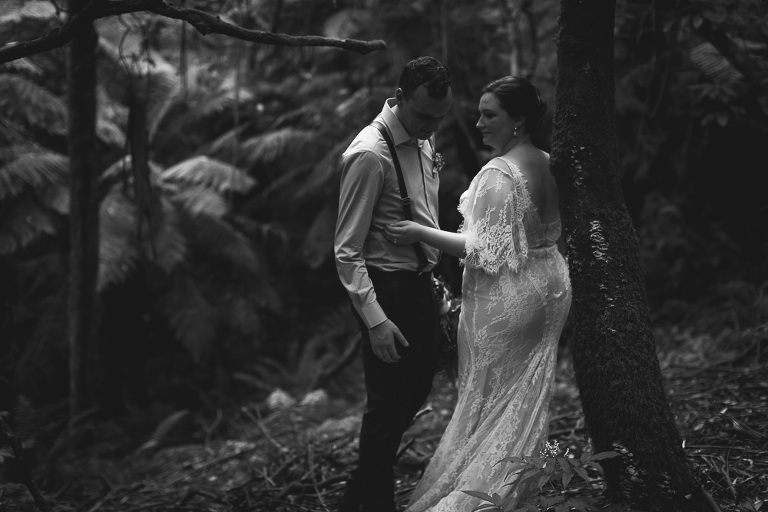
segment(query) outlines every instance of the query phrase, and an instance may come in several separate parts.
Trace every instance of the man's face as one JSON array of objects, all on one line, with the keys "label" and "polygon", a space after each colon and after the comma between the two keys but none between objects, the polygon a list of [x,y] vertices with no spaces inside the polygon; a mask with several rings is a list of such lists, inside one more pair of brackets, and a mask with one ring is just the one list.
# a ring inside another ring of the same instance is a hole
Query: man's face
[{"label": "man's face", "polygon": [[428,139],[437,129],[440,123],[450,110],[452,105],[452,92],[450,88],[444,98],[431,98],[424,86],[420,85],[408,98],[404,97],[402,90],[398,89],[396,93],[398,108],[398,118],[411,136],[423,140]]}]

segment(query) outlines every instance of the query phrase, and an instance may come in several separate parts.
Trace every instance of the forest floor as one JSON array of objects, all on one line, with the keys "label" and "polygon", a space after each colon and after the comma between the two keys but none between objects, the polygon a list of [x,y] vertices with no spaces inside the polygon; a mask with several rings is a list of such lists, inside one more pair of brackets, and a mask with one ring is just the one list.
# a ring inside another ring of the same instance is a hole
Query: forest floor
[{"label": "forest floor", "polygon": [[[183,410],[170,415],[139,443],[132,442],[125,429],[109,422],[83,432],[84,448],[74,453],[59,449],[56,457],[38,461],[34,468],[36,483],[50,509],[61,512],[155,512],[335,511],[343,492],[346,473],[354,465],[357,449],[357,436],[364,403],[359,356],[323,390],[317,390],[302,397],[293,397],[278,390],[265,402],[247,404],[206,417]],[[756,323],[722,322],[723,309],[713,308],[655,330],[662,373],[689,459],[699,482],[725,512],[768,511],[768,323]],[[397,500],[404,506],[449,420],[457,392],[452,379],[439,375],[427,404],[404,437],[397,466]],[[550,439],[559,441],[560,448],[578,454],[589,446],[568,350],[562,347],[557,361],[556,386],[550,410]],[[0,482],[0,512],[31,512],[37,510],[28,488],[20,483]],[[763,303],[758,318],[763,322]]]}]

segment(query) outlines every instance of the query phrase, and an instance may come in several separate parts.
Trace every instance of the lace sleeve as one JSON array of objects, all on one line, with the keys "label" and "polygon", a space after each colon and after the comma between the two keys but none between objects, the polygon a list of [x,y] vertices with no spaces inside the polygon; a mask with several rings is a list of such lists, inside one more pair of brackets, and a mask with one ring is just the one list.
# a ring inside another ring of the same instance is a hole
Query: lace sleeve
[{"label": "lace sleeve", "polygon": [[466,255],[462,262],[465,266],[479,268],[494,276],[504,264],[514,271],[517,271],[527,260],[528,246],[523,223],[523,216],[530,200],[523,176],[518,172],[504,170],[491,161],[478,174],[462,197],[458,208],[463,217],[463,222],[458,231],[467,234],[466,247]]}]

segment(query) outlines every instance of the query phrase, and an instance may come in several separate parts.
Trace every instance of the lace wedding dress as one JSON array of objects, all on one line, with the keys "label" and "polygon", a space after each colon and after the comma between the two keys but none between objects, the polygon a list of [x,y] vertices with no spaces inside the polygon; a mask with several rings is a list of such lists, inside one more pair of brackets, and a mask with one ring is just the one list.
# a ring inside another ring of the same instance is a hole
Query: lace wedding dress
[{"label": "lace wedding dress", "polygon": [[544,225],[529,195],[525,179],[518,168],[505,158],[495,158],[480,171],[460,200],[459,209],[464,218],[460,231],[467,234],[462,291],[462,307],[458,330],[459,352],[458,400],[454,413],[423,476],[411,497],[407,512],[469,512],[483,501],[461,491],[470,490],[499,494],[515,502],[520,491],[507,477],[509,464],[500,460],[510,456],[532,455],[546,439],[548,423],[547,416],[553,383],[558,341],[570,307],[571,295],[567,264],[555,245],[561,231],[560,220]]}]

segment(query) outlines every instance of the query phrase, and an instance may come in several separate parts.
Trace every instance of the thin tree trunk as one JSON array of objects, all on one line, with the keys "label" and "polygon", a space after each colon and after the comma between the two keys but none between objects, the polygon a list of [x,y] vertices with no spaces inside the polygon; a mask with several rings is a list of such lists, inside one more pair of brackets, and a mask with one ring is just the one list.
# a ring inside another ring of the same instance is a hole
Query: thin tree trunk
[{"label": "thin tree trunk", "polygon": [[[651,328],[638,240],[622,196],[614,121],[614,30],[615,0],[562,0],[557,45],[558,70],[551,167],[561,192],[561,207],[574,296],[572,315],[574,323],[573,359],[575,374],[587,427],[596,451],[618,450],[627,456],[606,461],[610,469],[606,473],[610,494],[621,499],[627,498],[651,510],[714,510],[690,472],[663,384]],[[641,484],[628,475],[632,468],[637,469]]]},{"label": "thin tree trunk", "polygon": [[[96,114],[96,78],[95,55],[97,37],[92,25],[88,24],[79,31],[70,44],[68,65],[69,149],[70,171],[70,237],[68,319],[68,339],[70,354],[70,429],[78,415],[93,405],[95,395],[97,366],[94,362],[97,353],[96,338],[97,316],[96,291],[98,267],[98,208],[95,122]],[[69,0],[70,16],[73,16],[88,4],[88,0]]]}]

